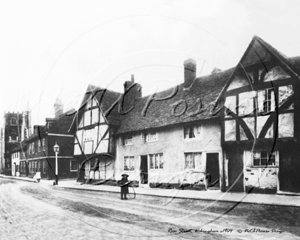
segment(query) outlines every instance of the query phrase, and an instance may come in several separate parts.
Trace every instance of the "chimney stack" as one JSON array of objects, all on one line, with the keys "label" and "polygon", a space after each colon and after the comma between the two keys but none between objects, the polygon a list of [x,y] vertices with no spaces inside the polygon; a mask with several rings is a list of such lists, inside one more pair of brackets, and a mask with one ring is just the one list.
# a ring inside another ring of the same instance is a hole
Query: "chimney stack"
[{"label": "chimney stack", "polygon": [[137,99],[142,97],[142,88],[140,84],[139,83],[135,83],[134,79],[134,75],[132,73],[131,77],[131,81],[125,81],[124,86],[124,95],[122,103],[122,108],[123,110],[127,110],[131,107],[134,106],[134,103]]},{"label": "chimney stack", "polygon": [[192,84],[196,77],[196,61],[193,59],[189,59],[185,61],[184,62],[184,85],[183,83],[184,88],[189,88]]}]

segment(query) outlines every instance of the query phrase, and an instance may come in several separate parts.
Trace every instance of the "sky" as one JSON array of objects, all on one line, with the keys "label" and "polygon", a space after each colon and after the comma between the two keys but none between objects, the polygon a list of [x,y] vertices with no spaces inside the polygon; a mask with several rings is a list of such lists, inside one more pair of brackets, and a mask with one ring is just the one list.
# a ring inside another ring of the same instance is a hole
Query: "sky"
[{"label": "sky", "polygon": [[62,99],[65,111],[78,107],[89,84],[123,92],[123,81],[130,80],[133,73],[135,81],[143,85],[143,96],[183,83],[183,62],[191,57],[197,61],[197,76],[210,74],[215,67],[223,70],[236,66],[254,36],[257,35],[287,56],[300,56],[300,2],[296,0],[219,0],[181,0],[139,1],[117,0],[108,1],[76,0],[54,0],[50,1],[32,0],[0,0],[0,115],[5,111],[13,112],[28,110],[32,111],[32,124],[45,124],[45,118],[54,116],[53,104],[57,98]]}]

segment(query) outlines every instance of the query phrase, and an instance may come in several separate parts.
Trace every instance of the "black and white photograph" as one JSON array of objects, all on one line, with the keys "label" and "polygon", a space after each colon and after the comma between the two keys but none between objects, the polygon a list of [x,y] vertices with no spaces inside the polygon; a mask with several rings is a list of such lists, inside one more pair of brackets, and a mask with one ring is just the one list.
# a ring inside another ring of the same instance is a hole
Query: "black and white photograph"
[{"label": "black and white photograph", "polygon": [[222,240],[231,239],[278,239],[291,240],[300,239],[300,4],[297,0],[102,0],[12,0],[0,0],[0,240],[94,240],[131,239],[135,240],[194,239]]}]

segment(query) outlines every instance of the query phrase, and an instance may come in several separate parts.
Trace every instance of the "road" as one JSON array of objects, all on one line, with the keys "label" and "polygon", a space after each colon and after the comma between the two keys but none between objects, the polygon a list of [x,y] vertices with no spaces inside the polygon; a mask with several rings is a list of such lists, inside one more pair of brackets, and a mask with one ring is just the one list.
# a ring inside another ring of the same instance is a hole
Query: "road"
[{"label": "road", "polygon": [[0,179],[0,239],[46,239],[128,239],[257,239],[300,239],[300,208],[292,207],[267,206],[251,204],[241,204],[194,200],[172,199],[138,195],[136,199],[121,202],[119,194],[113,193],[62,189],[44,184]]}]

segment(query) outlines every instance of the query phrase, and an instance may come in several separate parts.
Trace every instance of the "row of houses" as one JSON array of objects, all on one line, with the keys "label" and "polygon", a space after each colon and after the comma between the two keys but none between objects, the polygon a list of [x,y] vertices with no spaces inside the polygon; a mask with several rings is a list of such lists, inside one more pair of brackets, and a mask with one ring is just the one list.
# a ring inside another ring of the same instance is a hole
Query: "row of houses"
[{"label": "row of houses", "polygon": [[[29,152],[31,139],[37,139],[36,146],[41,149],[45,146],[45,155],[35,155],[28,159],[36,169],[40,170],[48,167],[54,168],[54,153],[51,149],[58,137],[74,141],[65,158],[59,158],[59,168],[66,172],[64,177],[73,177],[71,169],[77,174],[77,180],[87,182],[104,182],[108,180],[114,181],[120,178],[122,173],[127,173],[130,180],[136,181],[140,186],[161,187],[165,188],[216,189],[224,191],[273,193],[300,193],[299,130],[299,103],[300,57],[288,58],[260,38],[255,36],[236,67],[223,71],[216,69],[208,76],[196,77],[196,62],[191,59],[184,61],[184,78],[183,83],[170,89],[142,98],[142,86],[132,79],[124,83],[124,92],[120,93],[89,85],[79,110],[61,116],[71,120],[68,130],[53,133],[45,128],[40,129],[27,140],[27,150]],[[61,143],[62,149],[66,143]]]}]

